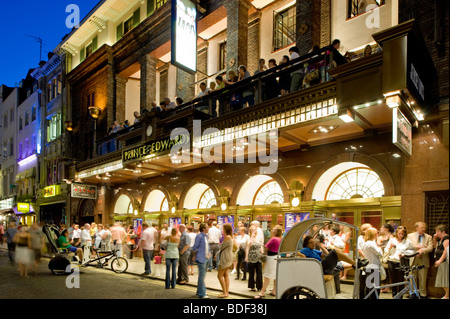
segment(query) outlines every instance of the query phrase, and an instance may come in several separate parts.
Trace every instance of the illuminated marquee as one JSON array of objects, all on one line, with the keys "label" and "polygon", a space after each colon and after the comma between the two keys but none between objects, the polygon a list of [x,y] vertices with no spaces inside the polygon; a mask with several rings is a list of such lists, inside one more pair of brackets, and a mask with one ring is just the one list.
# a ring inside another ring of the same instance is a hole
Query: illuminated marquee
[{"label": "illuminated marquee", "polygon": [[46,187],[44,188],[43,195],[44,198],[52,197],[58,195],[60,192],[60,186],[58,185],[51,185],[53,186]]}]

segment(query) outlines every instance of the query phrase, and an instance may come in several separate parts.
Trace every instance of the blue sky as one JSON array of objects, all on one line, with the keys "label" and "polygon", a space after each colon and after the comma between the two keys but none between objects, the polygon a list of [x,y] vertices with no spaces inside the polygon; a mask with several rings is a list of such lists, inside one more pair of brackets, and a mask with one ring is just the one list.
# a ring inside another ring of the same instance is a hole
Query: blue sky
[{"label": "blue sky", "polygon": [[42,38],[44,45],[42,51],[42,60],[47,60],[47,53],[52,51],[71,30],[66,27],[66,19],[70,13],[66,13],[66,7],[70,4],[76,4],[80,10],[80,21],[95,7],[99,0],[16,0],[8,1],[2,0],[0,6],[0,28],[1,32],[0,43],[0,85],[3,84],[13,87],[25,77],[29,69],[37,67],[39,62],[39,43],[33,38],[26,35]]}]

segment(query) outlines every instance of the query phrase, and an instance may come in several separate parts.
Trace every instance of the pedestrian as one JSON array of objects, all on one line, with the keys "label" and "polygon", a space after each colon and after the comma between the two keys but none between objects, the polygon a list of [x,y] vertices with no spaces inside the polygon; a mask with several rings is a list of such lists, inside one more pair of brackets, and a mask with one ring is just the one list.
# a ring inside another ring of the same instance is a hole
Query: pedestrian
[{"label": "pedestrian", "polygon": [[135,241],[136,237],[137,237],[135,233],[132,225],[130,225],[128,226],[127,235],[127,247],[129,252],[128,257],[130,259],[134,258],[133,257],[133,252],[135,248]]},{"label": "pedestrian", "polygon": [[205,299],[209,299],[209,297],[206,293],[205,277],[206,273],[206,264],[210,254],[209,250],[207,234],[209,229],[208,224],[202,223],[199,227],[199,234],[196,236],[194,246],[192,247],[193,255],[193,259],[197,262],[198,272],[198,279],[196,295],[200,298]]},{"label": "pedestrian", "polygon": [[435,287],[441,287],[445,291],[445,295],[441,299],[449,299],[449,266],[447,253],[449,245],[449,238],[447,226],[442,224],[435,227],[436,232],[433,238],[433,242],[435,249],[435,262],[434,266],[438,268],[435,283]]},{"label": "pedestrian", "polygon": [[64,229],[58,239],[59,248],[67,250],[69,252],[76,253],[79,259],[79,263],[81,264],[83,259],[83,253],[82,249],[71,245],[71,244],[68,239],[68,230]]},{"label": "pedestrian", "polygon": [[88,223],[85,224],[80,236],[81,243],[80,247],[83,247],[87,244],[92,246],[92,238],[90,232],[91,225]]},{"label": "pedestrian", "polygon": [[3,223],[0,223],[0,246],[4,245],[3,244],[3,237],[5,233]]},{"label": "pedestrian", "polygon": [[98,224],[97,226],[97,230],[94,236],[94,249],[97,250],[101,249],[102,238],[104,231],[103,225],[102,224]]},{"label": "pedestrian", "polygon": [[170,232],[169,232],[167,223],[164,223],[161,230],[159,238],[160,249],[160,253],[163,258],[162,258],[164,261],[164,255],[166,251],[165,246],[166,248],[166,239],[169,235],[170,237]]},{"label": "pedestrian", "polygon": [[246,234],[246,228],[242,226],[239,230],[239,234],[236,239],[236,243],[238,247],[237,263],[236,270],[236,280],[240,280],[240,271],[244,272],[243,273],[243,276],[241,280],[243,281],[247,280],[246,277],[247,269],[247,265],[245,261],[245,255],[247,243],[249,239],[249,235]]},{"label": "pedestrian", "polygon": [[32,262],[31,237],[28,232],[26,227],[21,227],[12,240],[16,243],[15,256],[15,261],[17,262],[18,266],[19,275],[22,277],[28,278],[28,270]]},{"label": "pedestrian", "polygon": [[191,225],[186,229],[188,229],[188,233],[190,240],[190,245],[188,263],[188,269],[189,275],[194,275],[194,265],[195,263],[192,258],[193,252],[192,253],[192,248],[195,242],[195,238],[197,234],[194,231],[194,229],[192,225]]},{"label": "pedestrian", "polygon": [[125,230],[120,224],[119,222],[115,222],[114,226],[110,228],[110,231],[112,235],[113,247],[116,251],[116,253],[118,257],[122,257],[123,253],[123,241],[127,238],[127,234]]},{"label": "pedestrian", "polygon": [[[292,93],[301,89],[303,84],[304,71],[302,67],[304,63],[295,63],[294,66],[297,66],[297,69],[291,73],[291,80],[289,92],[291,92]],[[289,49],[290,57],[290,61],[300,58],[298,46],[294,46]]]},{"label": "pedestrian", "polygon": [[252,221],[250,225],[256,228],[256,234],[255,239],[261,243],[261,245],[264,245],[265,242],[264,237],[264,232],[261,227],[261,225],[259,221],[255,220],[256,221]]},{"label": "pedestrian", "polygon": [[222,288],[222,293],[217,296],[220,298],[225,298],[229,296],[230,279],[228,273],[231,267],[233,269],[233,247],[232,228],[230,224],[224,224],[223,227],[224,238],[220,246],[220,258],[218,268],[218,277],[220,284]]},{"label": "pedestrian", "polygon": [[111,239],[112,235],[110,231],[110,225],[108,224],[106,225],[105,225],[103,234],[102,235],[102,243],[103,251],[111,252]]},{"label": "pedestrian", "polygon": [[143,231],[142,231],[139,245],[142,250],[143,255],[145,264],[145,272],[141,274],[147,276],[151,274],[151,260],[153,260],[154,248],[155,235],[156,229],[152,227],[149,227],[148,222],[143,222],[142,227]]},{"label": "pedestrian", "polygon": [[6,232],[6,238],[7,242],[8,254],[10,261],[11,264],[14,264],[14,256],[15,252],[16,244],[13,239],[18,231],[18,230],[15,223],[10,223],[8,228]]},{"label": "pedestrian", "polygon": [[44,248],[45,244],[44,234],[43,233],[36,222],[34,222],[31,227],[29,231],[30,235],[30,240],[31,248],[33,252],[34,262],[34,273],[37,274],[41,258],[42,250]]},{"label": "pedestrian", "polygon": [[72,238],[72,245],[76,247],[80,246],[81,240],[81,229],[80,229],[78,224],[75,224],[74,227]]},{"label": "pedestrian", "polygon": [[167,237],[167,248],[165,256],[166,265],[165,288],[167,289],[171,288],[174,289],[176,285],[176,276],[177,272],[176,272],[178,260],[180,255],[179,256],[179,251],[178,247],[181,239],[177,235],[178,229],[174,227],[171,230],[171,235]]},{"label": "pedestrian", "polygon": [[97,224],[94,222],[92,222],[90,226],[90,235],[92,239],[92,242],[96,241],[95,240],[95,235],[97,231]]},{"label": "pedestrian", "polygon": [[425,233],[427,225],[423,222],[416,222],[414,226],[416,231],[416,232],[408,234],[408,238],[412,243],[415,249],[419,254],[414,257],[411,263],[411,266],[419,266],[424,265],[425,267],[419,270],[413,272],[419,287],[419,291],[421,298],[426,298],[427,294],[427,277],[428,269],[430,266],[430,262],[429,253],[433,251],[433,240],[431,235]]},{"label": "pedestrian", "polygon": [[[367,267],[365,272],[366,275],[361,276],[365,284],[370,275],[371,280],[374,280],[373,284],[379,284],[381,279],[381,266],[382,268],[381,260],[383,253],[382,249],[377,245],[376,241],[378,233],[377,229],[373,227],[367,229],[364,236],[364,243],[362,247],[361,246],[365,259],[369,260],[369,266]],[[367,285],[364,294],[366,295],[368,294]],[[371,277],[370,273],[374,273],[376,275]],[[376,271],[379,271],[377,276]],[[373,293],[371,296],[375,297]]]},{"label": "pedestrian", "polygon": [[188,266],[188,262],[190,254],[190,237],[185,225],[183,223],[178,227],[181,234],[179,241],[179,258],[178,273],[178,277],[177,282],[180,284],[185,284],[189,281]]},{"label": "pedestrian", "polygon": [[265,297],[265,292],[268,287],[271,279],[273,282],[273,290],[269,293],[274,296],[276,295],[276,261],[279,247],[281,243],[281,239],[283,231],[280,225],[276,225],[272,230],[272,236],[265,246],[267,250],[267,254],[263,274],[263,286],[259,294],[254,299],[260,299]]},{"label": "pedestrian", "polygon": [[221,230],[217,227],[217,223],[218,222],[214,221],[211,228],[209,229],[208,233],[208,237],[209,249],[211,253],[211,256],[208,261],[207,270],[209,273],[212,269],[217,269],[217,265],[216,260],[217,254],[219,251],[219,246],[221,234]]},{"label": "pedestrian", "polygon": [[263,245],[256,239],[257,233],[257,229],[255,226],[251,226],[249,231],[250,237],[246,249],[245,261],[247,262],[249,273],[248,288],[253,291],[255,291],[255,287],[259,292],[262,288],[263,283],[262,270],[262,258],[264,251]]}]

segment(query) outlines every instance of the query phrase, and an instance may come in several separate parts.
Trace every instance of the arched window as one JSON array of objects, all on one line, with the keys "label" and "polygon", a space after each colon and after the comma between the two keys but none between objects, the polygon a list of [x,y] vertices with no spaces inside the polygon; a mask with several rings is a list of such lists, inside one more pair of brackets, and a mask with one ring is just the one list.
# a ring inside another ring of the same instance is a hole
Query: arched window
[{"label": "arched window", "polygon": [[213,206],[217,205],[217,202],[214,193],[211,188],[208,188],[202,195],[199,202],[198,208],[210,208]]},{"label": "arched window", "polygon": [[160,211],[169,211],[169,206],[167,198],[165,197],[161,205],[161,207]]},{"label": "arched window", "polygon": [[348,170],[336,177],[329,187],[325,197],[326,200],[338,200],[356,198],[365,198],[380,197],[384,195],[384,187],[379,177],[375,172],[368,168],[361,167]]},{"label": "arched window", "polygon": [[255,195],[253,203],[255,205],[264,205],[278,203],[283,203],[284,199],[283,193],[281,188],[279,184],[274,180],[270,180],[262,185]]}]

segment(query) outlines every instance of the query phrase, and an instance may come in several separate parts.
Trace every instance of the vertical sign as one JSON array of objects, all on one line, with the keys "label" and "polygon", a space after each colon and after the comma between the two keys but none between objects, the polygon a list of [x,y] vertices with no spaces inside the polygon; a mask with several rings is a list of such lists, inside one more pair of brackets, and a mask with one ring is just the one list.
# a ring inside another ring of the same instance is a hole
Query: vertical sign
[{"label": "vertical sign", "polygon": [[399,148],[405,153],[412,155],[412,126],[409,121],[398,108],[393,108],[393,144]]},{"label": "vertical sign", "polygon": [[172,0],[172,10],[171,41],[171,63],[175,66],[180,68],[190,73],[195,73],[197,70],[197,13],[196,4],[190,0]]}]

